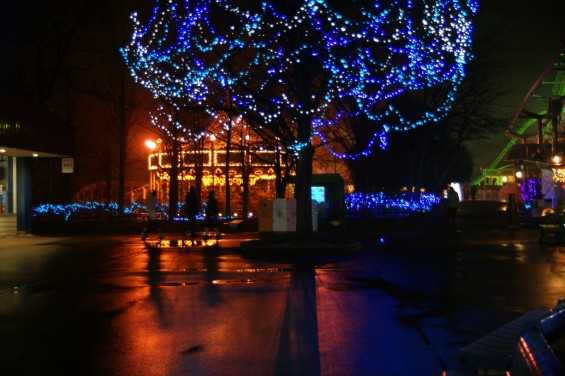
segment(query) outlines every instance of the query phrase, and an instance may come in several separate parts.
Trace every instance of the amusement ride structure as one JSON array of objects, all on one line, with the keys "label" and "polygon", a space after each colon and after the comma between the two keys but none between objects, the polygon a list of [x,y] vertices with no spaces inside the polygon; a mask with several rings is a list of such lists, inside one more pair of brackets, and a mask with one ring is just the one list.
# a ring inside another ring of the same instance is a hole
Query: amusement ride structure
[{"label": "amusement ride structure", "polygon": [[563,184],[565,180],[564,158],[565,146],[565,120],[562,115],[565,101],[565,49],[562,49],[550,62],[546,68],[527,93],[506,129],[507,143],[500,153],[473,183],[481,186],[484,199],[505,199],[510,195],[516,195],[517,199],[533,205],[550,206],[554,209],[558,206],[563,195]]}]

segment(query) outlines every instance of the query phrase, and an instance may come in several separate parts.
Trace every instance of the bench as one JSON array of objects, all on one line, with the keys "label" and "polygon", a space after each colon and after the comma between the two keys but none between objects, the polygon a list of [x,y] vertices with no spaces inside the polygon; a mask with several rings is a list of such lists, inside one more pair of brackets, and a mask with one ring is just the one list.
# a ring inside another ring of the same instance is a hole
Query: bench
[{"label": "bench", "polygon": [[234,229],[241,225],[244,221],[240,219],[236,220],[233,220],[228,222],[228,226],[233,229]]},{"label": "bench", "polygon": [[[476,367],[477,375],[528,375],[551,376],[565,375],[565,368],[561,361],[565,356],[565,303],[561,300],[554,309],[549,309],[542,307],[533,310],[486,335],[456,352],[455,359],[460,363]],[[463,374],[450,371],[444,371],[443,376],[459,376]]]},{"label": "bench", "polygon": [[565,226],[560,224],[539,224],[540,232],[540,243],[545,244],[561,244],[565,243]]},{"label": "bench", "polygon": [[536,323],[550,312],[546,307],[540,307],[525,314],[468,345],[462,348],[455,353],[455,358],[459,363],[474,366],[477,368],[479,374],[494,374],[498,373],[502,374],[510,368],[519,338],[525,327]]},{"label": "bench", "polygon": [[561,214],[550,214],[542,217],[542,222],[539,226],[540,232],[540,243],[545,244],[565,244],[565,216]]}]

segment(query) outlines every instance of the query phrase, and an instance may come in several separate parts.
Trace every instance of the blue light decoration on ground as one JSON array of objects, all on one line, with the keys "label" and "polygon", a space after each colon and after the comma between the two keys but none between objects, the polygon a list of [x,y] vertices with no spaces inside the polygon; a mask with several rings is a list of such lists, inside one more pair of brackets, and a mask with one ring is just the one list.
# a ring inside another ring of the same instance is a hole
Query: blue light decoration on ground
[{"label": "blue light decoration on ground", "polygon": [[[416,213],[424,213],[429,212],[440,202],[440,198],[431,194],[421,194],[417,199],[404,195],[398,195],[394,197],[390,197],[382,193],[367,194],[361,193],[345,194],[345,201],[346,215],[350,216],[367,215],[378,216],[384,213],[395,215],[407,216]],[[73,216],[87,216],[92,217],[109,215],[114,216],[118,216],[118,204],[114,202],[110,203],[94,202],[86,202],[84,203],[62,204],[43,204],[35,206],[32,210],[32,215],[35,217],[44,215],[62,217],[65,221],[69,221]],[[147,210],[146,206],[134,202],[131,206],[124,208],[124,214],[146,214]],[[164,214],[168,213],[167,205],[163,205],[162,210]],[[185,219],[181,217],[176,217],[172,220],[184,221]],[[202,213],[196,217],[200,220],[204,219]]]},{"label": "blue light decoration on ground", "polygon": [[532,207],[537,207],[536,199],[543,197],[542,190],[542,183],[540,178],[529,178],[524,180],[520,186],[520,190],[525,211],[528,211],[532,209]]},{"label": "blue light decoration on ground", "polygon": [[345,203],[346,211],[348,216],[366,216],[399,215],[403,216],[418,213],[424,213],[429,212],[440,203],[440,198],[432,194],[421,194],[416,198],[405,195],[399,195],[390,197],[381,192],[369,194],[361,193],[354,193],[345,196]]},{"label": "blue light decoration on ground", "polygon": [[[107,203],[90,201],[83,203],[59,204],[41,204],[32,208],[32,216],[37,217],[37,216],[46,215],[60,216],[67,222],[73,215],[78,216],[105,216],[109,215],[114,216],[119,216],[118,203],[114,202]],[[143,205],[134,202],[128,207],[124,207],[124,214],[128,215],[133,214],[143,214],[147,213],[147,207]],[[162,212],[166,217],[168,212],[166,205],[162,205]]]},{"label": "blue light decoration on ground", "polygon": [[542,197],[541,186],[541,179],[537,178],[528,178],[523,181],[520,187],[521,192],[524,202],[528,202],[540,197]]}]

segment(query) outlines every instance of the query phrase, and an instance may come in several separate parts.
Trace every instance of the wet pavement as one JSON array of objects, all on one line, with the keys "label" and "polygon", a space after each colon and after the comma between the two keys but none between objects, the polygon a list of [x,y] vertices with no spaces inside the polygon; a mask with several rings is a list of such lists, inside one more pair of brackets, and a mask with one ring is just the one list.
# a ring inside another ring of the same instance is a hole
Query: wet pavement
[{"label": "wet pavement", "polygon": [[171,233],[159,247],[148,249],[135,235],[100,235],[53,237],[32,236],[0,239],[0,375],[404,375],[440,375],[443,370],[468,371],[452,358],[457,349],[539,305],[553,307],[565,294],[565,248],[540,245],[538,230],[500,226],[482,226],[463,215],[456,223],[442,222],[436,229],[385,235],[378,231],[347,235],[362,240],[363,251],[354,257],[309,265],[244,258],[238,250],[239,241],[257,238],[255,233],[230,233],[215,246],[189,246]]}]

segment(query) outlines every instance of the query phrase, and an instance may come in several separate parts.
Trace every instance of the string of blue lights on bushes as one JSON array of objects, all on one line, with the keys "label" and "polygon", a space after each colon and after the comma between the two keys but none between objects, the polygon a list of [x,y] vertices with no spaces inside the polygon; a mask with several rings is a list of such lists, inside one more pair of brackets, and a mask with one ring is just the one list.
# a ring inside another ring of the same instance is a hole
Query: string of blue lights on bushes
[{"label": "string of blue lights on bushes", "polygon": [[[345,217],[368,216],[380,217],[384,213],[396,213],[406,215],[429,212],[440,203],[440,198],[432,194],[422,194],[417,198],[413,198],[403,195],[399,195],[395,197],[390,197],[382,193],[369,194],[356,193],[345,195]],[[97,202],[86,202],[84,203],[58,204],[43,204],[35,206],[32,210],[33,217],[50,216],[61,217],[64,221],[69,221],[72,216],[84,216],[105,215],[118,216],[118,204],[114,202],[109,203]],[[124,212],[126,215],[133,214],[146,214],[147,210],[146,206],[134,202],[133,204],[125,208]],[[162,211],[166,217],[168,210],[167,205],[165,204]]]}]

